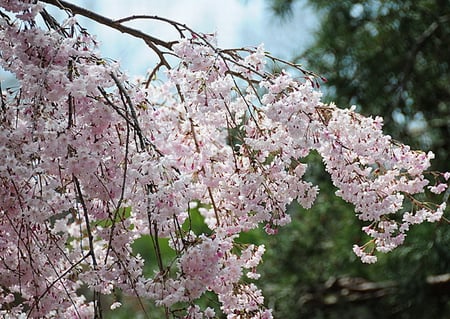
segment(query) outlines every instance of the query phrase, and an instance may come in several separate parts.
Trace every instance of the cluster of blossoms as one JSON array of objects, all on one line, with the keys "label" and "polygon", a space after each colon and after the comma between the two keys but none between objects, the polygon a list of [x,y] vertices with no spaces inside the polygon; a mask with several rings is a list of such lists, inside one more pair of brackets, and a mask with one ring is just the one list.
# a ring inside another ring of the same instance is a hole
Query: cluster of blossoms
[{"label": "cluster of blossoms", "polygon": [[[184,318],[215,318],[218,309],[231,318],[272,318],[271,310],[265,307],[262,293],[252,281],[259,278],[257,269],[265,246],[239,243],[239,235],[262,225],[270,235],[291,221],[286,208],[295,200],[304,208],[312,207],[319,188],[302,179],[308,167],[301,161],[313,150],[320,152],[341,198],[354,204],[358,217],[369,224],[362,229],[373,239],[362,246],[355,246],[354,251],[365,262],[375,262],[374,251],[387,252],[401,244],[410,225],[440,220],[446,206],[420,202],[413,195],[423,193],[429,182],[423,175],[434,155],[412,150],[382,134],[382,119],[362,117],[349,108],[345,110],[323,103],[310,78],[300,81],[285,71],[272,75],[264,70],[269,59],[263,48],[240,50],[221,50],[213,45],[214,38],[197,34],[170,44],[170,53],[180,59],[162,75],[164,82],[153,81],[154,71],[149,78],[133,82],[112,62],[107,62],[98,55],[94,39],[77,25],[72,16],[61,26],[35,1],[1,0],[0,37],[0,65],[15,75],[21,86],[2,92],[0,119],[0,314],[6,318],[101,318],[100,295],[107,295],[118,289],[125,294],[146,298],[165,308],[167,315],[184,305]],[[155,252],[158,269],[152,277],[144,274],[145,259],[133,253],[132,243],[145,236],[151,237],[149,249]],[[217,294],[221,309],[202,308],[194,302],[207,291]],[[167,239],[175,257],[167,263],[161,254],[160,239]],[[437,194],[446,190],[447,174],[436,174],[438,183],[428,188]],[[208,231],[196,232],[191,221],[194,213],[200,214]],[[48,30],[38,27],[38,14],[46,19]],[[94,292],[90,300],[79,292],[87,288]],[[404,212],[406,198],[413,204]],[[110,308],[121,306],[115,301]],[[169,66],[163,58],[160,65]]]}]

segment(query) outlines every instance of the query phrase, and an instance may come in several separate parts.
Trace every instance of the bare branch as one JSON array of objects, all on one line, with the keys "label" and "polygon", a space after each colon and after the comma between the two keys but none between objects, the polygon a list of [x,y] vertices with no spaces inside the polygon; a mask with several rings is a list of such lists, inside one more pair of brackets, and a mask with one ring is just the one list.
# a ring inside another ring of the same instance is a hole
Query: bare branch
[{"label": "bare branch", "polygon": [[69,12],[74,15],[78,14],[85,17],[112,28],[117,30],[121,32],[143,40],[151,49],[158,53],[162,53],[158,46],[171,50],[172,45],[177,42],[167,42],[155,37],[149,35],[141,31],[121,24],[120,21],[118,22],[104,16],[98,14],[94,12],[62,0],[42,0],[42,2],[50,4],[58,7]]}]

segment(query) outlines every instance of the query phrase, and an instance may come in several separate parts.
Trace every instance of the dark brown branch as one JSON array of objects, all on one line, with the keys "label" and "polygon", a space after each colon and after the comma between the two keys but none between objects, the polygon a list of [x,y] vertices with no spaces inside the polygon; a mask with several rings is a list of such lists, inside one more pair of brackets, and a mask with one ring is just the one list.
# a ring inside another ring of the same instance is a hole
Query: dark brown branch
[{"label": "dark brown branch", "polygon": [[[86,225],[86,229],[88,237],[89,247],[89,255],[91,256],[93,268],[96,269],[98,265],[96,259],[94,249],[94,241],[91,229],[88,212],[87,206],[84,199],[79,181],[75,175],[73,175],[73,179],[78,197],[83,210]],[[94,289],[94,319],[99,319],[103,318],[101,304],[100,292],[96,289]]]},{"label": "dark brown branch", "polygon": [[124,199],[126,184],[128,168],[128,156],[129,152],[130,132],[130,125],[127,121],[126,129],[126,133],[125,150],[124,158],[123,173],[120,198],[117,203],[115,212],[112,218],[111,222],[112,222],[110,235],[109,239],[107,252],[105,258],[105,265],[109,255],[109,253],[112,248],[112,244],[116,223],[117,218],[119,214],[122,203]]},{"label": "dark brown branch", "polygon": [[105,89],[99,86],[98,89],[102,95],[105,100],[106,104],[107,104],[113,108],[122,118],[126,120],[127,124],[131,125],[135,130],[139,129],[135,126],[135,122],[130,119],[128,117],[125,113],[123,113],[121,109],[112,102],[108,96],[108,94],[105,90]]},{"label": "dark brown branch", "polygon": [[99,86],[98,89],[101,93],[106,103],[107,104],[113,108],[122,118],[126,120],[127,124],[128,125],[129,125],[135,130],[141,140],[145,142],[145,146],[151,146],[151,147],[155,152],[157,154],[161,156],[163,155],[157,148],[154,144],[150,142],[148,138],[144,137],[140,128],[138,124],[139,124],[137,120],[137,114],[135,118],[131,119],[129,118],[128,113],[126,114],[117,106],[111,100],[108,96],[107,92],[103,88]]},{"label": "dark brown branch", "polygon": [[157,16],[141,15],[134,15],[132,16],[131,16],[115,20],[116,23],[122,23],[131,21],[136,20],[144,20],[142,19],[153,20],[162,21],[171,25],[178,31],[180,37],[182,38],[184,37],[184,33],[183,32],[187,30],[190,30],[186,25],[179,23],[169,19]]},{"label": "dark brown branch", "polygon": [[[371,282],[362,278],[348,277],[343,277],[339,278],[330,278],[319,291],[308,295],[303,302],[327,306],[331,306],[339,304],[361,302],[382,298],[388,295],[395,294],[399,288],[399,283],[394,281]],[[433,293],[441,295],[450,295],[450,273],[434,276],[428,276],[426,279],[426,284]]]},{"label": "dark brown branch", "polygon": [[86,225],[86,229],[88,237],[89,245],[89,255],[91,256],[92,262],[94,269],[97,268],[97,263],[94,251],[93,239],[93,235],[92,235],[87,206],[84,200],[83,194],[82,193],[80,184],[78,178],[75,176],[73,176],[73,180],[75,185],[78,198],[83,210]]},{"label": "dark brown branch", "polygon": [[[49,293],[50,289],[57,283],[63,279],[63,278],[69,274],[90,255],[89,253],[83,256],[83,257],[70,267],[67,269],[48,285],[45,290],[39,297],[35,299],[33,303],[30,307],[29,314],[31,314],[32,310],[36,307],[40,301],[45,295]],[[48,260],[49,260],[49,256],[46,256]],[[71,299],[70,295],[68,294],[69,298]],[[49,265],[52,265],[51,261]],[[74,310],[78,312],[76,308]],[[54,269],[55,271],[56,273],[56,269]]]},{"label": "dark brown branch", "polygon": [[123,25],[119,22],[118,22],[89,10],[70,3],[65,1],[59,0],[42,0],[42,2],[50,4],[58,7],[61,9],[66,10],[72,13],[73,15],[78,14],[85,17],[112,28],[117,30],[121,32],[143,40],[147,45],[157,53],[162,51],[156,46],[160,46],[170,50],[172,46],[175,42],[167,42],[157,38],[149,35],[139,30]]},{"label": "dark brown branch", "polygon": [[427,29],[417,38],[407,58],[407,61],[403,70],[403,75],[401,80],[400,87],[401,88],[405,87],[405,83],[410,74],[413,70],[414,65],[416,58],[418,54],[425,44],[427,40],[429,40],[439,27],[441,25],[450,22],[450,15],[446,14],[448,15],[441,16],[435,21],[429,25]]},{"label": "dark brown branch", "polygon": [[134,109],[134,107],[130,97],[127,93],[125,89],[122,84],[114,73],[110,73],[110,74],[119,90],[121,94],[121,95],[125,96],[126,104],[124,100],[124,105],[126,108],[127,104],[130,110],[131,116],[134,123],[135,131],[139,138],[140,143],[141,145],[141,149],[144,150],[146,149],[146,143],[140,127],[137,115]]}]

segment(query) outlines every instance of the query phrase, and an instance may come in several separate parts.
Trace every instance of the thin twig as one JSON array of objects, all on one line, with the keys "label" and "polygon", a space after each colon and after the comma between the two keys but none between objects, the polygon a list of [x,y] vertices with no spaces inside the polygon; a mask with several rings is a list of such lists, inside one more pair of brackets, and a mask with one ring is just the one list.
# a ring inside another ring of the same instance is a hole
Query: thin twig
[{"label": "thin twig", "polygon": [[133,120],[136,133],[138,135],[140,142],[142,150],[146,149],[146,143],[139,124],[137,115],[136,114],[133,104],[130,97],[126,91],[122,84],[114,73],[110,73],[110,74],[114,81],[120,92],[120,93],[124,95],[126,100],[126,105],[127,103],[130,110],[131,115]]},{"label": "thin twig", "polygon": [[[96,267],[98,266],[94,250],[94,241],[91,229],[89,218],[88,210],[82,193],[80,184],[78,178],[73,174],[73,179],[80,204],[81,204],[83,211],[86,225],[86,229],[88,237],[89,249],[89,254],[91,257],[94,270],[98,268]],[[94,319],[100,319],[103,317],[102,314],[100,294],[98,290],[94,288]]]},{"label": "thin twig", "polygon": [[[82,258],[72,265],[65,271],[61,274],[47,286],[45,290],[39,297],[35,299],[33,303],[30,307],[29,314],[31,314],[32,310],[37,306],[40,301],[50,290],[54,285],[71,272],[77,266],[87,258],[90,254],[89,253],[85,255]],[[52,264],[50,261],[48,255],[47,258],[49,261],[51,266]],[[70,299],[70,295],[68,294],[68,295]],[[76,308],[74,309],[78,312]],[[56,269],[54,269],[55,271],[56,273]]]},{"label": "thin twig", "polygon": [[130,132],[130,126],[127,121],[126,130],[126,136],[125,147],[124,162],[123,173],[120,197],[117,203],[115,212],[111,222],[112,222],[109,241],[108,243],[108,247],[105,258],[105,265],[109,255],[109,253],[112,247],[112,243],[115,229],[117,217],[118,217],[123,200],[124,200],[128,168],[128,156],[129,152]]}]

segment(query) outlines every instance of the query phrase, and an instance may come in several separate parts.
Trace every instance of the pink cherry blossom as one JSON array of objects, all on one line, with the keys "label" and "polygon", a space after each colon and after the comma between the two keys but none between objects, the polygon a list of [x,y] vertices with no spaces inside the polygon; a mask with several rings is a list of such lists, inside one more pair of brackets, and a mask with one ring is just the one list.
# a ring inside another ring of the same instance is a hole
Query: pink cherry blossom
[{"label": "pink cherry blossom", "polygon": [[443,192],[447,189],[448,185],[443,183],[441,183],[435,186],[429,186],[430,191],[436,194],[439,194]]},{"label": "pink cherry blossom", "polygon": [[[415,197],[427,189],[439,195],[448,189],[449,173],[434,173],[435,183],[432,187],[426,173],[435,154],[412,150],[382,132],[383,118],[362,116],[354,111],[323,103],[311,72],[306,78],[293,77],[288,62],[279,74],[270,74],[265,67],[273,58],[266,54],[264,47],[224,50],[217,47],[214,35],[203,35],[173,21],[164,21],[182,33],[181,38],[166,42],[147,35],[146,42],[161,60],[148,77],[134,81],[121,71],[120,65],[100,55],[96,39],[80,26],[70,11],[65,21],[47,20],[48,29],[35,21],[47,1],[0,0],[0,66],[15,75],[18,85],[2,93],[0,116],[0,300],[0,314],[7,318],[92,318],[101,314],[100,295],[110,295],[118,288],[123,294],[148,299],[169,311],[174,306],[183,318],[214,318],[219,311],[231,318],[272,318],[272,311],[265,306],[263,293],[253,281],[261,278],[257,271],[265,250],[265,246],[238,242],[239,235],[261,226],[272,236],[291,220],[286,208],[295,200],[305,209],[313,206],[319,187],[304,179],[307,166],[302,160],[313,150],[320,154],[340,197],[354,205],[357,217],[365,223],[363,230],[371,239],[352,248],[365,264],[376,262],[378,253],[386,253],[402,245],[411,225],[442,220],[447,203],[432,203]],[[145,260],[133,251],[133,243],[142,238],[148,238],[148,249],[154,252],[156,260]],[[220,304],[216,309],[203,309],[195,303],[205,292],[216,293]],[[144,274],[144,265],[150,261],[158,267],[154,274]],[[193,223],[195,215],[204,221],[202,232]],[[162,242],[167,242],[170,256],[163,256]],[[89,290],[93,298],[80,295],[81,287]],[[111,310],[120,307],[120,301],[110,301]],[[412,202],[410,211],[404,211],[406,200]]]}]

